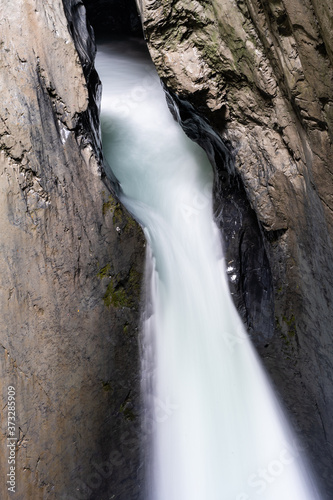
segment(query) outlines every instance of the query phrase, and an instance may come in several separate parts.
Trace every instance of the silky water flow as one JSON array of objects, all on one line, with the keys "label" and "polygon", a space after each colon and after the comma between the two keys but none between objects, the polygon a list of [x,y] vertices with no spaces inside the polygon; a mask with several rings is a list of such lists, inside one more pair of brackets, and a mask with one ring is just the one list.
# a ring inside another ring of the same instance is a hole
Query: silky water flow
[{"label": "silky water flow", "polygon": [[228,286],[220,236],[212,217],[212,168],[203,150],[187,138],[169,112],[159,80],[147,55],[125,42],[99,47],[96,65],[103,84],[102,111],[103,150],[110,166],[122,189],[121,200],[143,227],[148,244],[147,259],[148,294],[142,343],[142,386],[145,410],[145,433],[149,443],[147,456],[148,500],[313,500],[320,499],[301,453],[233,304]]}]

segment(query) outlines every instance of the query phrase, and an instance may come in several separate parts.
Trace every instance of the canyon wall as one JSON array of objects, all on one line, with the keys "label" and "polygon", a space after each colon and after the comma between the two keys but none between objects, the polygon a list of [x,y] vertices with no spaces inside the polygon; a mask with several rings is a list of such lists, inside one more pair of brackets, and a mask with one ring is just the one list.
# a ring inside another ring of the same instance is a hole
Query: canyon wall
[{"label": "canyon wall", "polygon": [[332,346],[333,296],[332,278],[333,264],[332,240],[333,230],[333,152],[332,148],[333,128],[333,8],[329,0],[322,1],[275,0],[267,2],[256,0],[197,1],[193,0],[137,0],[145,35],[153,61],[165,86],[170,107],[188,134],[206,149],[216,171],[215,196],[215,217],[223,235],[227,261],[232,279],[230,283],[235,302],[289,412],[330,498],[333,490],[332,476],[333,430],[330,423],[333,410],[333,350]]},{"label": "canyon wall", "polygon": [[[122,500],[137,499],[137,483],[130,480],[137,475],[138,435],[137,409],[138,379],[138,335],[140,288],[145,243],[140,229],[119,204],[115,196],[118,186],[105,178],[98,125],[100,86],[93,64],[95,49],[91,28],[87,25],[84,6],[81,1],[15,0],[2,2],[0,26],[0,85],[1,89],[0,112],[0,305],[0,374],[1,398],[0,468],[1,472],[0,497],[21,500],[111,498],[115,491]],[[14,435],[16,442],[15,494],[8,491],[6,481],[9,466],[7,386],[15,388],[16,417]]]}]

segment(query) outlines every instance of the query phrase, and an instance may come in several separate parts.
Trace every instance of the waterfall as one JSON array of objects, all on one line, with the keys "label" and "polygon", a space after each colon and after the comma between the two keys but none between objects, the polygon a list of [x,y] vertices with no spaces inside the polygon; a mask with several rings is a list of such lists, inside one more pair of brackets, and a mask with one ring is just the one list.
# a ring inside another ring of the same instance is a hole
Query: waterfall
[{"label": "waterfall", "polygon": [[170,114],[157,76],[147,56],[141,51],[123,42],[100,47],[97,58],[97,68],[103,83],[102,116],[103,149],[110,166],[122,189],[121,200],[144,228],[149,248],[147,254],[147,275],[149,291],[142,344],[142,382],[145,404],[145,429],[149,443],[147,500],[314,500],[319,498],[301,449],[290,428],[232,302],[226,277],[226,266],[219,234],[212,217],[212,168],[201,148],[189,140]]}]

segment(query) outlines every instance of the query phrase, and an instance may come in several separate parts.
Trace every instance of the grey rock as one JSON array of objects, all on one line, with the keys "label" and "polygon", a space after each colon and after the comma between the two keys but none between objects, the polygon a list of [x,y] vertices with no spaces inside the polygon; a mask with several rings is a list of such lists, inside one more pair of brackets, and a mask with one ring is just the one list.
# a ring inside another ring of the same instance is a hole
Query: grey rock
[{"label": "grey rock", "polygon": [[[16,393],[16,500],[108,498],[116,491],[119,499],[136,498],[137,484],[126,480],[137,477],[138,433],[138,337],[140,289],[145,244],[141,230],[115,199],[117,184],[105,177],[100,141],[98,115],[100,90],[99,80],[93,66],[95,47],[82,3],[78,1],[15,0],[3,3],[1,12],[0,131],[0,302],[0,373],[2,401],[1,409],[0,468],[3,479],[9,471],[7,460],[7,386],[14,386]],[[7,486],[4,478],[0,486],[0,498],[8,498]]]}]

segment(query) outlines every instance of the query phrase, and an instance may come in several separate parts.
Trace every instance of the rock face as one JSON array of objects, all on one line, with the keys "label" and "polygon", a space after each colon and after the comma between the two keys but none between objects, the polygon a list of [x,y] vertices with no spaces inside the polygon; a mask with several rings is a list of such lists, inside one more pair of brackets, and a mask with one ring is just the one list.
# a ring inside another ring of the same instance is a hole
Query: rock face
[{"label": "rock face", "polygon": [[169,95],[170,104],[187,133],[204,147],[212,160],[216,174],[215,197],[215,217],[224,235],[227,258],[237,281],[231,284],[235,301],[300,433],[330,499],[332,495],[333,439],[331,417],[333,410],[333,351],[332,347],[333,295],[332,279],[333,191],[333,172],[333,8],[330,0],[277,0],[266,2],[262,0],[197,1],[193,0],[137,0],[151,55]]},{"label": "rock face", "polygon": [[144,240],[140,229],[120,206],[114,196],[117,186],[105,178],[98,129],[99,80],[93,68],[94,42],[86,22],[84,7],[80,1],[13,0],[3,3],[1,12],[0,131],[0,226],[1,242],[0,283],[0,379],[2,400],[0,445],[1,499],[9,498],[5,479],[9,469],[8,458],[7,386],[15,387],[16,409],[15,434],[16,439],[16,500],[109,498],[117,490],[117,499],[137,499],[136,486],[123,480],[136,476],[138,444],[137,402],[138,386],[138,309],[144,249]]}]

